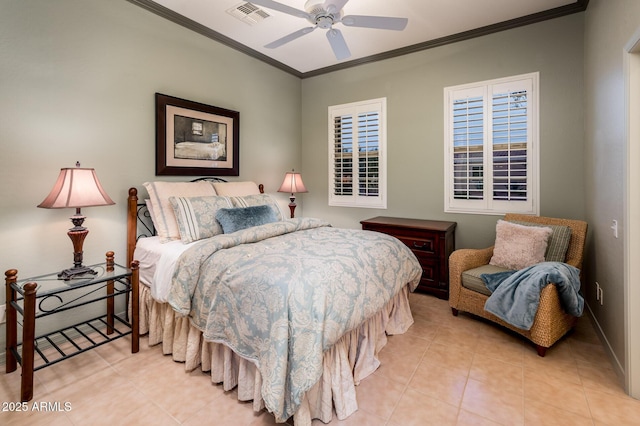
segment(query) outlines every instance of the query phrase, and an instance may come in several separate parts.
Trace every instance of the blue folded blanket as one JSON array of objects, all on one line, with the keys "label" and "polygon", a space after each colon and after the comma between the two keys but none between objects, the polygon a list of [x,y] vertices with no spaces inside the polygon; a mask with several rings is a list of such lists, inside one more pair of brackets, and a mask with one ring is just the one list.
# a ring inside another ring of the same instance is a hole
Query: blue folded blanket
[{"label": "blue folded blanket", "polygon": [[584,299],[580,293],[580,270],[570,265],[560,262],[544,262],[516,271],[509,271],[492,274],[482,274],[481,278],[492,293],[485,304],[485,309],[513,326],[527,330],[531,328],[539,305],[540,293],[544,287],[550,283],[556,284],[563,307],[567,313],[576,316],[581,316],[584,308]]}]

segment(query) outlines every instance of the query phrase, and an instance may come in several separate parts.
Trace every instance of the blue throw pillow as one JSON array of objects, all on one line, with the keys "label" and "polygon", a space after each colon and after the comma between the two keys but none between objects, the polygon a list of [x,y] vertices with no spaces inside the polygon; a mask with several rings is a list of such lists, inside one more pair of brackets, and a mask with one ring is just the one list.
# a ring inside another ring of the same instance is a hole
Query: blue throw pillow
[{"label": "blue throw pillow", "polygon": [[240,208],[221,208],[216,214],[216,219],[220,224],[225,234],[232,233],[244,229],[269,223],[278,221],[274,211],[270,206],[265,205]]}]

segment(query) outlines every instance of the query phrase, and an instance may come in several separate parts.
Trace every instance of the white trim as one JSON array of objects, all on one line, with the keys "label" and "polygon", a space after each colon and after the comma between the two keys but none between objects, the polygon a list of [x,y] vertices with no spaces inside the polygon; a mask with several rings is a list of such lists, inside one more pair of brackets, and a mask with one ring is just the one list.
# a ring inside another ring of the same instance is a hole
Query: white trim
[{"label": "white trim", "polygon": [[[328,206],[387,209],[387,132],[386,119],[387,115],[386,98],[379,98],[370,100],[361,101],[328,107],[328,152],[329,156],[328,165]],[[352,174],[353,184],[353,195],[334,195],[334,169],[335,161],[334,138],[334,125],[333,118],[342,115],[353,115],[356,123],[358,113],[376,112],[379,114],[378,167],[378,196],[364,196],[358,195],[358,179],[357,162],[358,152],[355,145],[357,143],[354,139],[353,160],[353,170]]]},{"label": "white trim", "polygon": [[[444,88],[444,189],[444,211],[448,213],[462,213],[500,215],[509,212],[525,213],[539,215],[540,209],[540,176],[539,157],[540,153],[539,132],[539,72],[525,74],[449,87]],[[528,80],[530,85],[528,92],[531,107],[527,109],[529,125],[527,129],[529,133],[527,150],[529,154],[527,158],[528,164],[527,172],[528,198],[526,202],[503,201],[493,199],[492,193],[493,189],[491,185],[484,184],[484,195],[482,200],[465,200],[453,198],[453,171],[454,147],[452,142],[453,114],[452,106],[454,93],[469,92],[469,96],[482,96],[484,101],[483,114],[484,125],[483,152],[483,169],[486,176],[493,168],[493,156],[491,150],[491,133],[493,115],[490,108],[491,99],[496,87],[508,85],[513,82],[521,83]]]},{"label": "white trim", "polygon": [[626,133],[625,195],[623,236],[624,236],[624,273],[625,327],[625,387],[628,394],[635,398],[640,398],[640,310],[636,307],[640,306],[640,265],[636,260],[640,258],[640,122],[636,119],[630,119],[640,116],[640,30],[639,28],[624,48],[625,109]]}]

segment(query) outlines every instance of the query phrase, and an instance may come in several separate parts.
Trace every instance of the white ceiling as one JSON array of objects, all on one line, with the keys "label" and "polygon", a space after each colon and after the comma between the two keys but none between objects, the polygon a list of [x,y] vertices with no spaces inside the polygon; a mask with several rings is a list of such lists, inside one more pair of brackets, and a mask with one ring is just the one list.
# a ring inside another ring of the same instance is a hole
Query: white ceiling
[{"label": "white ceiling", "polygon": [[[129,0],[165,17],[213,38],[224,42],[227,37],[238,48],[302,77],[369,61],[378,57],[393,56],[402,52],[420,50],[440,44],[484,34],[584,10],[589,0],[349,0],[343,9],[345,15],[361,15],[403,17],[408,18],[408,26],[402,31],[349,27],[341,23],[335,24],[335,28],[340,29],[351,52],[351,57],[342,61],[336,60],[325,34],[326,30],[318,28],[314,31],[275,49],[266,49],[264,45],[300,29],[311,26],[307,20],[277,11],[261,7],[270,16],[251,26],[226,12],[247,2],[240,0]],[[277,0],[281,4],[303,10],[306,0]]]}]

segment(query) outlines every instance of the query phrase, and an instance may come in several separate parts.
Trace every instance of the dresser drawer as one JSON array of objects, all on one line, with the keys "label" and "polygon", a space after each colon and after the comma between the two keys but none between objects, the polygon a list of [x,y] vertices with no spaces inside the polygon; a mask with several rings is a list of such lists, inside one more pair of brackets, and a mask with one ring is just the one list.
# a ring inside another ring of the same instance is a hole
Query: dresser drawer
[{"label": "dresser drawer", "polygon": [[391,234],[399,238],[404,237],[411,239],[436,239],[442,233],[426,229],[420,229],[384,227],[377,227],[370,225],[367,229],[371,229]]},{"label": "dresser drawer", "polygon": [[426,254],[432,256],[436,254],[438,245],[438,241],[437,237],[425,238],[413,238],[400,235],[395,236],[400,240],[412,250],[419,257]]},{"label": "dresser drawer", "polygon": [[439,280],[440,276],[439,267],[439,262],[432,260],[424,260],[419,258],[422,268],[422,274],[420,282],[420,286],[436,287],[440,287]]}]

